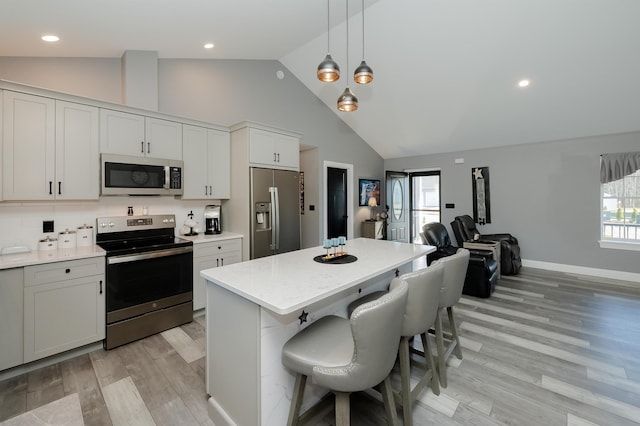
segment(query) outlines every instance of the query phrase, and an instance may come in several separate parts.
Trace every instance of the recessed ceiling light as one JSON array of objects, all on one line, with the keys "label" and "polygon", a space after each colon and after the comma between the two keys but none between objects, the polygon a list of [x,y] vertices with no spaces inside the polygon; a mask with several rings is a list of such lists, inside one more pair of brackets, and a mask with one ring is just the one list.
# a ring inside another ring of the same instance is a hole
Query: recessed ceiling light
[{"label": "recessed ceiling light", "polygon": [[215,46],[214,45],[213,43],[206,43],[205,45],[204,43],[204,48],[207,49],[211,49]]},{"label": "recessed ceiling light", "polygon": [[529,86],[530,82],[529,80],[525,79],[522,80],[518,82],[518,84],[519,87],[525,87]]},{"label": "recessed ceiling light", "polygon": [[45,35],[41,37],[42,40],[48,42],[55,42],[59,41],[59,37],[55,35]]}]

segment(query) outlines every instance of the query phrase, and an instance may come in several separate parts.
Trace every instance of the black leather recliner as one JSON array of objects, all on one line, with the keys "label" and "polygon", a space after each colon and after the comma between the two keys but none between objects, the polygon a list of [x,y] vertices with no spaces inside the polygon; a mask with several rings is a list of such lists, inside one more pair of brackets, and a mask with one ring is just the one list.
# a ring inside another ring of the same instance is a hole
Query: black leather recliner
[{"label": "black leather recliner", "polygon": [[474,220],[468,215],[456,216],[453,222],[451,222],[451,226],[458,244],[462,245],[466,241],[483,241],[481,240],[496,242],[500,242],[500,260],[501,274],[510,275],[514,275],[518,274],[522,264],[520,253],[520,249],[517,238],[512,235],[507,233],[493,234],[480,234],[476,227]]},{"label": "black leather recliner", "polygon": [[[488,297],[493,293],[497,279],[497,263],[492,257],[491,251],[477,250],[470,250],[470,256],[463,289],[463,293],[467,295],[484,298]],[[420,234],[423,244],[435,246],[437,250],[427,255],[427,266],[433,261],[456,253],[459,247],[453,246],[445,226],[438,222],[432,222],[424,225]]]}]

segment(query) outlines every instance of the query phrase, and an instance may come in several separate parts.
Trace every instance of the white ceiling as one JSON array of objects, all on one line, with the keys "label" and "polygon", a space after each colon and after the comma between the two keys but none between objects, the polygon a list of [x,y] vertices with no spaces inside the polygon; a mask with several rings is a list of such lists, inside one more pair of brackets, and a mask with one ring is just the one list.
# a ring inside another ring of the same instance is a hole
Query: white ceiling
[{"label": "white ceiling", "polygon": [[[376,74],[371,86],[357,86],[350,77],[362,57],[361,1],[349,0],[350,16],[349,71],[346,62],[345,0],[331,0],[331,54],[340,65],[343,77],[334,84],[322,84],[315,77],[316,66],[327,53],[326,0],[6,0],[0,1],[0,56],[120,57],[125,50],[157,50],[159,58],[278,59],[384,158],[390,158],[640,130],[640,0],[365,0],[365,58]],[[339,114],[335,107],[337,98],[348,84],[360,100],[359,111]],[[56,45],[42,43],[39,36],[50,32],[62,37]],[[526,90],[516,87],[522,77],[532,81]],[[209,51],[201,46],[211,40],[217,47]]]}]

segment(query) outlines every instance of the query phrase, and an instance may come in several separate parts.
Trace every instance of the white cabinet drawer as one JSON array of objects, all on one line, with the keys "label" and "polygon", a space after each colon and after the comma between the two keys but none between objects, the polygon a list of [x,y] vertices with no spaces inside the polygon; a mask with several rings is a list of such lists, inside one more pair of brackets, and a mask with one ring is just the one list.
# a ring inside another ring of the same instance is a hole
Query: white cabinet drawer
[{"label": "white cabinet drawer", "polygon": [[216,256],[221,253],[225,253],[233,251],[241,251],[241,239],[234,239],[232,240],[227,240],[208,243],[203,243],[194,245],[194,257],[209,256]]},{"label": "white cabinet drawer", "polygon": [[29,266],[24,268],[24,280],[25,286],[35,285],[96,275],[105,273],[105,261],[103,257],[96,257],[94,258],[59,262]]}]

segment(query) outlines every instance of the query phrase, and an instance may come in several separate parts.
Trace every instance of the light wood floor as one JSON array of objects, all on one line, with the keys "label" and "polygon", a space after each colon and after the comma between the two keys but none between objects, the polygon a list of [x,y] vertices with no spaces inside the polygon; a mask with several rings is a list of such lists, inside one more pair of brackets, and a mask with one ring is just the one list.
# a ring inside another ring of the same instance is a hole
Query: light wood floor
[{"label": "light wood floor", "polygon": [[[454,310],[462,338],[463,360],[452,359],[447,370],[450,385],[436,397],[429,390],[423,393],[414,410],[415,425],[640,425],[640,284],[593,278],[523,268],[521,275],[502,278],[494,295],[487,300],[464,296]],[[60,411],[68,403],[81,411],[83,423],[89,425],[127,424],[210,425],[206,410],[204,375],[205,331],[203,317],[190,324],[107,352],[100,350],[0,382],[0,422],[10,419],[6,424],[29,424],[23,416],[47,408]],[[374,393],[352,395],[352,425],[385,425],[384,412]],[[315,425],[333,425],[331,405],[307,423]]]}]

